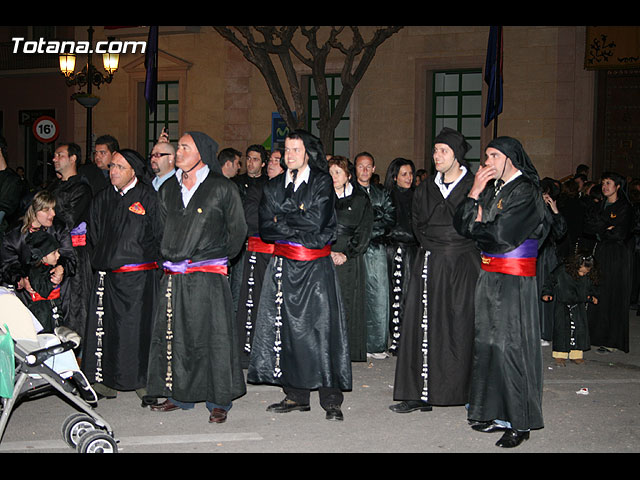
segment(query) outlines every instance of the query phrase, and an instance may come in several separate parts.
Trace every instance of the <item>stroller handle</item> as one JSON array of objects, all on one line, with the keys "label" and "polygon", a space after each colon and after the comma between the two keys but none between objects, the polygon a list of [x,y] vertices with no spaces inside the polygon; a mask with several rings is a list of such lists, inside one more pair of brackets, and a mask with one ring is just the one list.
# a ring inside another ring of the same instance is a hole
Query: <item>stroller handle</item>
[{"label": "stroller handle", "polygon": [[34,351],[25,356],[26,363],[30,366],[34,366],[39,365],[45,362],[49,358],[75,348],[76,343],[72,341],[68,341],[40,350]]}]

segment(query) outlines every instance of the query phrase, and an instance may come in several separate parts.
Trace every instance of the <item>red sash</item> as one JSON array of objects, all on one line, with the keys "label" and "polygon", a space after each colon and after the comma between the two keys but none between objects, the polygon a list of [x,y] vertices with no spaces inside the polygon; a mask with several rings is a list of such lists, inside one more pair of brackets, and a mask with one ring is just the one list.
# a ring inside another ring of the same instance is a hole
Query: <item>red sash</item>
[{"label": "red sash", "polygon": [[49,295],[49,296],[45,298],[36,292],[34,292],[30,294],[33,302],[34,301],[51,300],[60,298],[60,288],[58,285]]},{"label": "red sash", "polygon": [[123,273],[128,272],[139,271],[150,270],[158,268],[157,262],[147,262],[149,263],[133,264],[125,265],[117,269],[113,270],[113,272],[118,273]]},{"label": "red sash", "polygon": [[274,246],[274,255],[278,256],[282,256],[289,259],[307,261],[329,256],[331,252],[331,246],[327,245],[320,249],[309,249],[300,245],[285,244],[281,243],[276,243]]},{"label": "red sash", "polygon": [[526,258],[503,258],[486,256],[484,253],[481,258],[482,259],[481,268],[486,271],[491,272],[495,272],[519,276],[536,276],[536,257]]},{"label": "red sash", "polygon": [[262,241],[260,237],[250,236],[248,240],[247,250],[253,252],[273,254],[274,250],[274,244],[267,243]]},{"label": "red sash", "polygon": [[86,235],[84,234],[79,234],[77,235],[71,235],[72,242],[72,246],[76,247],[79,246],[86,246]]}]

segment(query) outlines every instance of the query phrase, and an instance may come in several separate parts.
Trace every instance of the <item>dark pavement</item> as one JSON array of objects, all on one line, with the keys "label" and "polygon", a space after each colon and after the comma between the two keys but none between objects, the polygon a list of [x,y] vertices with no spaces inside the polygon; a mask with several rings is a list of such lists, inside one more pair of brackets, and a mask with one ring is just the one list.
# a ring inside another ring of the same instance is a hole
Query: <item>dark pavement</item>
[{"label": "dark pavement", "polygon": [[[505,453],[509,452],[528,453],[640,453],[640,318],[630,311],[630,353],[615,352],[602,355],[593,349],[585,353],[586,364],[578,365],[568,362],[566,367],[557,367],[551,357],[551,347],[544,346],[544,384],[543,407],[545,428],[531,432],[531,438],[515,449],[505,450],[493,445],[501,435],[475,432],[468,426],[464,407],[434,407],[433,412],[393,413],[387,407],[392,404],[395,358],[353,364],[353,390],[345,394],[343,422],[326,421],[315,392],[311,398],[311,411],[274,414],[265,411],[267,406],[282,399],[283,395],[278,387],[249,385],[246,395],[235,401],[226,424],[208,424],[208,413],[202,403],[192,410],[161,413],[142,408],[135,392],[120,393],[116,399],[101,400],[97,410],[113,427],[120,453],[355,453]],[[74,453],[62,440],[61,427],[64,421],[75,409],[58,395],[23,402],[15,408],[0,445],[0,453],[19,452]]]}]

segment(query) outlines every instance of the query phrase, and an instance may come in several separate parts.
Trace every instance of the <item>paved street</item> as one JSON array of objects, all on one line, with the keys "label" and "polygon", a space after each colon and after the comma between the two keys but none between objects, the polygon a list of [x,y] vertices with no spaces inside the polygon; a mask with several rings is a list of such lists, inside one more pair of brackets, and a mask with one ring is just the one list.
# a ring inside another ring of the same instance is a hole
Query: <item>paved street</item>
[{"label": "paved street", "polygon": [[[290,452],[392,453],[479,452],[499,453],[640,452],[640,318],[631,310],[631,352],[626,354],[618,352],[602,355],[592,350],[586,353],[584,366],[568,363],[566,367],[556,367],[551,356],[551,347],[544,347],[544,410],[545,428],[531,433],[531,439],[512,451],[493,446],[501,434],[476,433],[467,425],[464,407],[439,407],[430,412],[394,413],[387,408],[392,402],[395,358],[353,364],[353,391],[346,394],[343,409],[346,419],[342,422],[326,421],[316,395],[312,394],[312,411],[272,414],[265,411],[266,406],[282,399],[282,392],[277,387],[249,385],[247,394],[235,402],[226,424],[208,424],[208,413],[202,404],[193,410],[158,413],[142,408],[134,392],[120,393],[116,399],[101,400],[98,411],[113,426],[120,453],[167,452],[209,453]],[[21,403],[13,412],[0,447],[0,452],[22,452],[74,453],[62,440],[61,425],[75,409],[57,395]]]}]

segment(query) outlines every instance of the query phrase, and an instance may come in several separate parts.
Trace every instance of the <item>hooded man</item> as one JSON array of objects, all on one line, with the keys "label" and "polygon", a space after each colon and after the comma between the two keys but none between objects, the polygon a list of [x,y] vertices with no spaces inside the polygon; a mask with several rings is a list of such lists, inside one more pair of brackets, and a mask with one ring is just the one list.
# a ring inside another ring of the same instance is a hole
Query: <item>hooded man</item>
[{"label": "hooded man", "polygon": [[91,263],[96,274],[93,293],[89,302],[89,311],[82,363],[83,369],[90,380],[96,382],[96,392],[108,398],[116,397],[117,391],[136,390],[140,397],[144,398],[151,331],[151,323],[158,277],[157,262],[163,226],[156,194],[146,175],[144,159],[134,150],[123,149],[113,154],[109,168],[111,187],[101,190],[92,200],[89,213],[88,240],[91,251]]},{"label": "hooded man", "polygon": [[199,132],[188,132],[181,137],[177,145],[175,175],[164,183],[159,192],[160,205],[165,219],[165,228],[160,247],[164,272],[161,280],[159,300],[155,311],[147,389],[150,396],[168,398],[162,403],[151,408],[155,411],[165,412],[193,408],[196,402],[206,402],[210,423],[224,423],[233,400],[247,392],[239,358],[239,351],[231,291],[228,278],[228,260],[238,254],[244,242],[247,229],[238,187],[223,175],[217,159],[218,144],[206,134]]},{"label": "hooded man", "polygon": [[543,428],[542,407],[542,364],[536,271],[537,250],[547,235],[550,223],[540,189],[537,171],[519,141],[509,137],[498,137],[489,143],[485,152],[486,158],[479,168],[468,196],[458,207],[453,224],[460,234],[475,241],[482,253],[482,263],[475,294],[475,339],[468,416],[474,430],[485,432],[504,432],[496,445],[505,448],[516,447],[529,437],[529,430]]},{"label": "hooded man", "polygon": [[336,239],[337,223],[335,208],[335,193],[320,140],[307,132],[298,130],[289,134],[285,140],[285,161],[287,170],[269,181],[264,187],[259,210],[259,234],[263,241],[274,243],[274,254],[265,274],[256,321],[247,379],[253,383],[277,384],[283,387],[286,397],[281,402],[268,406],[267,411],[279,413],[310,410],[310,390],[319,389],[320,402],[328,420],[342,420],[343,391],[351,389],[351,367],[346,324],[336,273],[331,257],[331,243]]},{"label": "hooded man", "polygon": [[474,177],[465,158],[470,146],[462,134],[446,126],[435,139],[433,153],[436,175],[428,178],[415,189],[412,205],[412,226],[421,248],[419,255],[422,259],[412,265],[406,296],[403,331],[400,341],[394,384],[394,399],[401,402],[389,407],[394,412],[430,411],[432,406],[465,405],[468,399],[474,332],[474,293],[480,267],[479,253],[473,241],[460,235],[453,227],[453,217],[459,204],[464,201],[473,183]]}]

